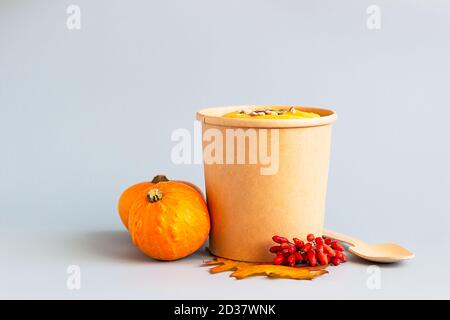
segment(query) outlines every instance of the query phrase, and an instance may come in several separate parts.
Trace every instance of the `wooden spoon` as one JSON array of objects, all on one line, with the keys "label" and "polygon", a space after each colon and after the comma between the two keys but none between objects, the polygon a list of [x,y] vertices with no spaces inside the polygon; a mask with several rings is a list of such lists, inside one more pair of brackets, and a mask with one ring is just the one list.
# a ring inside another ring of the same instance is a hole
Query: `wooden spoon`
[{"label": "wooden spoon", "polygon": [[350,245],[348,250],[352,253],[366,260],[377,262],[388,263],[398,262],[403,260],[412,259],[415,255],[411,252],[405,248],[397,244],[393,243],[371,244],[366,243],[361,240],[353,238],[349,236],[342,234],[329,230],[324,230],[323,232],[325,236],[329,237]]}]

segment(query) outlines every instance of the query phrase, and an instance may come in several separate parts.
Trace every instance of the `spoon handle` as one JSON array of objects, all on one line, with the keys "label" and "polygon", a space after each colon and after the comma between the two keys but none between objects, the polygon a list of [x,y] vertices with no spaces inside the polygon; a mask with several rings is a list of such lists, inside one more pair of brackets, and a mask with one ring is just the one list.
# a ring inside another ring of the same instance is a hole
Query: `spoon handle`
[{"label": "spoon handle", "polygon": [[346,243],[352,246],[354,246],[358,243],[362,242],[361,240],[333,231],[325,229],[323,231],[323,235],[325,235],[327,237],[338,240],[338,241]]}]

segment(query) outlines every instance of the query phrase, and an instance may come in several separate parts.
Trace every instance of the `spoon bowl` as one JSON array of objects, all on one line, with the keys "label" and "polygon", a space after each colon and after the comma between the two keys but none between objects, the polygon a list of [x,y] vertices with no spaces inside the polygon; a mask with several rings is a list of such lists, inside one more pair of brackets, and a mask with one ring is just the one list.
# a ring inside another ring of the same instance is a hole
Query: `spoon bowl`
[{"label": "spoon bowl", "polygon": [[332,231],[328,230],[324,230],[324,235],[350,245],[348,250],[352,253],[366,260],[371,261],[385,263],[391,263],[398,262],[412,258],[416,255],[405,248],[397,244],[393,243],[369,244],[358,239],[353,238],[349,236]]},{"label": "spoon bowl", "polygon": [[351,246],[348,250],[352,253],[366,260],[377,262],[386,263],[391,263],[409,259],[413,258],[414,254],[405,248],[397,244],[393,243],[382,243],[380,244],[372,244]]}]

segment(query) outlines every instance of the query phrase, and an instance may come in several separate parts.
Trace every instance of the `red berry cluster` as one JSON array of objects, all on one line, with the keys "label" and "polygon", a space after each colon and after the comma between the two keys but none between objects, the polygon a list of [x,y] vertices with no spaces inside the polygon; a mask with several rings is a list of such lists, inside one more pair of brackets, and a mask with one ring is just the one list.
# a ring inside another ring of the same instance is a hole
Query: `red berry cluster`
[{"label": "red berry cluster", "polygon": [[338,241],[323,237],[316,237],[312,234],[308,234],[307,239],[307,244],[297,238],[293,238],[293,244],[287,238],[275,235],[271,238],[278,244],[270,248],[270,252],[277,254],[273,261],[274,265],[285,265],[294,266],[297,264],[308,264],[311,266],[333,264],[337,266],[342,262],[346,262],[347,258],[344,252],[344,248]]}]

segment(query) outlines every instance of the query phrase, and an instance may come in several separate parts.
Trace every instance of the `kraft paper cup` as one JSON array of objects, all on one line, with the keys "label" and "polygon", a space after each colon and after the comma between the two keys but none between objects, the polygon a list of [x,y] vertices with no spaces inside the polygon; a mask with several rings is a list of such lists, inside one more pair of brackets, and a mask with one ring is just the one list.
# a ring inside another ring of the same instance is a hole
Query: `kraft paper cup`
[{"label": "kraft paper cup", "polygon": [[[328,174],[331,133],[331,125],[338,117],[333,110],[318,108],[295,107],[300,110],[318,113],[321,118],[272,120],[264,119],[239,119],[221,117],[226,113],[233,111],[269,108],[290,108],[281,106],[235,106],[230,107],[211,108],[200,110],[197,114],[197,118],[202,124],[204,154],[212,140],[205,142],[206,133],[221,133],[225,138],[227,129],[250,129],[267,131],[267,140],[279,135],[278,162],[278,171],[274,174],[263,175],[260,169],[268,166],[260,163],[236,164],[237,151],[235,151],[234,164],[204,163],[204,168],[207,202],[211,218],[211,228],[209,249],[216,256],[237,260],[255,262],[269,262],[275,257],[268,250],[274,244],[271,239],[274,234],[290,238],[297,237],[305,239],[308,232],[318,236],[322,235]],[[247,139],[243,147],[248,155],[250,144]],[[264,142],[258,137],[258,146]],[[224,143],[224,160],[226,143]]]}]

